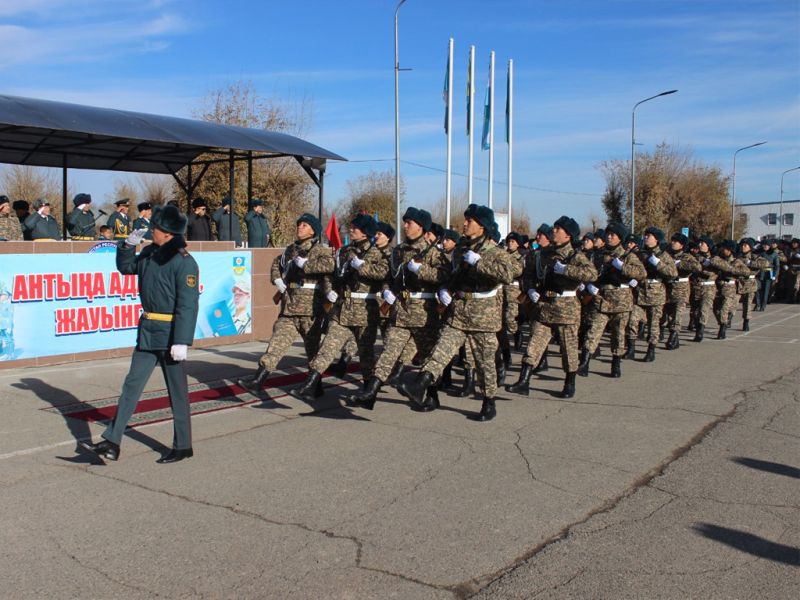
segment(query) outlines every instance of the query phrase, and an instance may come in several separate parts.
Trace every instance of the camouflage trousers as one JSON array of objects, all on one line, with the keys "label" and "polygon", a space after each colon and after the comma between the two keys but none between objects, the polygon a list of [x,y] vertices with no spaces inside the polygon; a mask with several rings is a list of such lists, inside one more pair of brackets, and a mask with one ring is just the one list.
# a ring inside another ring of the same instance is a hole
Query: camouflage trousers
[{"label": "camouflage trousers", "polygon": [[670,303],[664,305],[665,327],[671,332],[680,332],[680,328],[686,309],[686,304],[681,301]]},{"label": "camouflage trousers", "polygon": [[716,288],[713,286],[698,285],[692,289],[691,302],[692,311],[696,325],[706,325],[708,321],[711,310],[713,306],[716,293]]},{"label": "camouflage trousers", "polygon": [[508,293],[504,288],[502,312],[502,330],[507,337],[512,337],[518,331],[518,319],[520,312],[520,305],[515,298],[519,295],[519,288],[516,286],[503,286],[509,289]]},{"label": "camouflage trousers", "polygon": [[733,316],[735,313],[736,302],[738,297],[735,291],[735,284],[725,284],[718,292],[714,302],[714,314],[719,325],[727,324],[729,315]]},{"label": "camouflage trousers", "polygon": [[298,335],[302,336],[306,355],[309,361],[316,355],[319,348],[322,334],[320,320],[310,316],[279,316],[273,327],[272,337],[267,345],[265,352],[259,359],[259,363],[268,372],[274,371],[281,359],[289,349]]},{"label": "camouflage trousers", "polygon": [[627,338],[636,338],[638,335],[639,324],[646,319],[646,314],[642,306],[634,304],[633,308],[629,314],[629,320],[627,325],[625,334]]},{"label": "camouflage trousers", "polygon": [[639,323],[645,321],[647,328],[647,342],[651,345],[658,345],[659,339],[660,323],[664,308],[663,303],[658,305],[644,306],[635,305],[630,317],[626,330],[626,337],[631,338],[637,338]]},{"label": "camouflage trousers", "polygon": [[584,347],[590,354],[594,353],[598,346],[604,331],[608,328],[610,335],[611,352],[613,356],[623,356],[626,350],[625,343],[625,332],[630,316],[630,312],[608,313],[601,312],[592,306],[589,307],[587,316],[588,328],[585,340]]},{"label": "camouflage trousers", "polygon": [[740,295],[740,299],[742,306],[742,316],[743,320],[748,320],[750,317],[750,312],[752,308],[756,293],[754,292],[748,292]]},{"label": "camouflage trousers", "polygon": [[390,325],[384,338],[384,347],[375,367],[373,375],[384,384],[388,379],[396,362],[408,352],[407,348],[411,339],[422,357],[427,357],[436,343],[439,334],[438,330],[429,328],[406,328]]},{"label": "camouflage trousers", "polygon": [[554,333],[558,334],[562,359],[562,363],[565,367],[565,371],[569,373],[577,371],[579,365],[578,348],[578,337],[579,323],[569,324],[548,324],[534,321],[531,336],[523,363],[535,368],[547,350],[548,345]]},{"label": "camouflage trousers", "polygon": [[463,331],[449,326],[445,326],[429,359],[425,361],[421,369],[433,375],[434,381],[438,380],[444,370],[463,344],[472,353],[477,376],[477,382],[486,398],[494,398],[497,390],[497,375],[495,363],[495,356],[498,345],[496,332]]},{"label": "camouflage trousers", "polygon": [[[398,360],[401,364],[406,365],[411,364],[418,351],[416,343],[413,336],[410,336],[404,347]],[[384,347],[386,346],[387,332],[390,326],[390,323],[388,319],[382,319],[380,329]]]},{"label": "camouflage trousers", "polygon": [[343,326],[333,319],[329,324],[327,333],[323,339],[317,355],[310,361],[309,366],[313,371],[324,372],[333,362],[338,359],[343,349],[356,343],[363,378],[367,379],[372,376],[375,363],[374,350],[377,334],[377,326],[373,324],[350,327]]}]

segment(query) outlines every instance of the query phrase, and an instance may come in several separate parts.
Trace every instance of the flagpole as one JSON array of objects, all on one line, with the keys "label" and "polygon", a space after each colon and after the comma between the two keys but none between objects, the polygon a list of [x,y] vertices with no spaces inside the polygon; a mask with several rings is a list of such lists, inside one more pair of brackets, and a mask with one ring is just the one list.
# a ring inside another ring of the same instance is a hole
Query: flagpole
[{"label": "flagpole", "polygon": [[513,59],[509,59],[508,64],[507,95],[507,120],[506,125],[507,129],[508,159],[508,209],[508,231],[512,231],[512,191],[513,135]]},{"label": "flagpole", "polygon": [[450,229],[451,219],[451,191],[452,169],[452,110],[453,68],[454,40],[450,37],[448,46],[447,99],[447,113],[446,117],[447,121],[446,125],[447,135],[447,165],[446,188],[446,227]]},{"label": "flagpole", "polygon": [[474,121],[474,90],[475,92],[474,77],[475,45],[470,46],[468,78],[468,116],[467,129],[469,150],[468,153],[468,191],[467,189],[468,204],[473,204],[473,183],[474,161],[474,143],[473,139]]},{"label": "flagpole", "polygon": [[490,83],[489,96],[489,107],[490,111],[489,118],[489,161],[488,184],[488,207],[493,209],[493,181],[494,159],[494,146],[493,142],[494,126],[494,82],[495,60],[495,52],[491,50],[490,57],[490,66],[489,79]]}]

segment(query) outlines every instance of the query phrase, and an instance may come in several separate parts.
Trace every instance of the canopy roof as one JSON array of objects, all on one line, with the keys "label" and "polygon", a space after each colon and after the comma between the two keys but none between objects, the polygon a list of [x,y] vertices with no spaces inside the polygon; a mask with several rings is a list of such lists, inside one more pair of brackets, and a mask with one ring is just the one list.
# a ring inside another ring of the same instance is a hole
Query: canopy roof
[{"label": "canopy roof", "polygon": [[252,154],[254,158],[293,156],[297,158],[345,160],[343,157],[296,137],[286,134],[195,120],[5,95],[0,95],[0,163],[20,164],[38,166],[173,174],[205,153],[220,153],[219,160],[228,160],[231,150],[240,158]]}]

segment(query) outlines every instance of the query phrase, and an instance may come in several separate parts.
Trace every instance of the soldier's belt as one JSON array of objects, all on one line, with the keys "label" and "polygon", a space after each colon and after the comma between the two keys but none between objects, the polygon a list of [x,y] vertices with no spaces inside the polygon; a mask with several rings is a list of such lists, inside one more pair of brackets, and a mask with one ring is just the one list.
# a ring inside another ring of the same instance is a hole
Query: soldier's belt
[{"label": "soldier's belt", "polygon": [[558,293],[560,292],[550,291],[546,291],[542,293],[542,296],[546,298],[571,297],[576,297],[577,293],[575,290],[569,290]]},{"label": "soldier's belt", "polygon": [[466,292],[460,291],[455,294],[459,298],[467,300],[476,299],[483,299],[492,297],[497,296],[498,288],[485,292]]},{"label": "soldier's belt", "polygon": [[751,276],[747,276],[748,281],[749,280],[752,280],[756,278],[756,276],[754,275],[749,275]]},{"label": "soldier's belt", "polygon": [[149,320],[171,322],[174,320],[174,315],[165,313],[143,312],[142,317]]},{"label": "soldier's belt", "polygon": [[344,291],[344,298],[363,299],[376,299],[380,296],[375,293],[354,292],[348,291]]},{"label": "soldier's belt", "polygon": [[90,236],[73,236],[70,238],[74,241],[91,241],[95,240],[95,238]]},{"label": "soldier's belt", "polygon": [[294,289],[317,289],[318,285],[317,283],[306,283],[300,284],[294,283],[290,283],[287,288]]},{"label": "soldier's belt", "polygon": [[701,281],[700,284],[704,286],[715,285],[716,281]]},{"label": "soldier's belt", "polygon": [[646,283],[654,284],[658,283],[662,283],[664,282],[660,279],[645,279]]},{"label": "soldier's belt", "polygon": [[436,294],[432,292],[409,292],[406,298],[413,299],[434,299],[436,296]]},{"label": "soldier's belt", "polygon": [[607,284],[600,287],[601,290],[625,289],[629,289],[631,287],[627,284],[622,283],[622,284],[617,285],[611,284]]},{"label": "soldier's belt", "polygon": [[717,283],[719,283],[723,285],[729,285],[737,283],[735,282],[737,281],[723,280],[717,280]]},{"label": "soldier's belt", "polygon": [[508,285],[516,287],[519,287],[520,285],[518,281],[513,281],[509,284]]},{"label": "soldier's belt", "polygon": [[679,278],[675,281],[678,282],[689,282],[689,277],[685,277],[683,278]]}]

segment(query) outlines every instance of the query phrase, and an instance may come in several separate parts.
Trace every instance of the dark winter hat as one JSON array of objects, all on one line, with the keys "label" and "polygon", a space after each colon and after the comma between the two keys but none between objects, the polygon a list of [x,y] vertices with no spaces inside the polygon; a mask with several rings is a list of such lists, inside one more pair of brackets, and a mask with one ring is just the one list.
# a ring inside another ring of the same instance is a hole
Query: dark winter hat
[{"label": "dark winter hat", "polygon": [[569,217],[564,215],[560,217],[554,223],[553,227],[559,227],[568,233],[573,240],[578,238],[580,233],[580,228],[576,221]]},{"label": "dark winter hat", "polygon": [[429,212],[423,209],[418,209],[413,207],[409,207],[403,216],[403,221],[410,220],[415,222],[421,226],[424,231],[429,231],[432,224],[431,216]]},{"label": "dark winter hat", "polygon": [[490,230],[488,237],[494,241],[495,243],[499,243],[501,239],[501,235],[499,231],[499,225],[494,221]]},{"label": "dark winter hat", "polygon": [[599,229],[598,232],[603,231],[603,237],[605,238],[609,233],[613,233],[617,235],[621,240],[626,240],[629,233],[626,227],[620,223],[613,222],[608,224],[604,231]]},{"label": "dark winter hat", "polygon": [[739,245],[741,246],[746,244],[746,245],[750,246],[751,249],[755,247],[756,243],[754,239],[749,237],[745,237],[740,240]]},{"label": "dark winter hat", "polygon": [[[595,231],[595,239],[599,239],[603,241],[605,241],[606,237],[607,229],[604,229],[600,228]],[[624,235],[620,237],[624,239]]]},{"label": "dark winter hat", "polygon": [[0,195],[0,206],[4,205],[5,204],[10,203],[10,199],[5,195]]},{"label": "dark winter hat", "polygon": [[658,244],[662,244],[665,240],[665,236],[664,232],[660,229],[656,227],[649,227],[645,229],[645,235],[649,234],[654,236],[656,239]]},{"label": "dark winter hat", "polygon": [[489,234],[493,224],[495,222],[493,210],[489,207],[475,204],[470,204],[464,212],[464,218],[472,219],[479,223],[486,231]]},{"label": "dark winter hat", "polygon": [[130,205],[130,199],[128,198],[122,198],[114,202],[114,205],[118,207],[122,206],[126,206],[126,207]]},{"label": "dark winter hat", "polygon": [[312,228],[315,236],[319,236],[322,230],[321,222],[317,217],[309,213],[304,213],[297,219],[296,224],[297,226],[302,222],[308,223]]},{"label": "dark winter hat", "polygon": [[204,198],[200,197],[196,197],[192,202],[192,208],[207,207],[207,202]]},{"label": "dark winter hat", "polygon": [[366,214],[359,214],[351,220],[351,225],[364,233],[369,238],[373,237],[376,231],[376,221],[370,216]]},{"label": "dark winter hat", "polygon": [[726,249],[733,253],[736,249],[737,244],[734,240],[726,239],[717,247],[721,250]]},{"label": "dark winter hat", "polygon": [[709,251],[713,252],[715,247],[715,245],[712,239],[707,235],[704,235],[699,237],[697,241],[698,243],[703,242],[708,246],[709,250]]},{"label": "dark winter hat", "polygon": [[391,241],[395,234],[395,230],[390,224],[383,222],[378,222],[376,227],[377,231],[382,233]]},{"label": "dark winter hat", "polygon": [[153,227],[165,232],[175,235],[184,235],[188,221],[186,216],[176,207],[168,205],[163,207],[157,206],[154,210],[152,219]]},{"label": "dark winter hat", "polygon": [[437,238],[441,238],[444,232],[444,227],[441,225],[437,223],[432,223],[431,225],[430,232],[434,234]]},{"label": "dark winter hat", "polygon": [[520,234],[521,244],[523,245],[527,244],[530,240],[529,236],[525,234]]},{"label": "dark winter hat", "polygon": [[548,238],[548,239],[552,238],[552,227],[546,223],[542,223],[537,230],[536,234],[541,234]]},{"label": "dark winter hat", "polygon": [[632,243],[636,245],[637,246],[641,246],[642,242],[642,238],[637,235],[633,234],[627,234],[629,235],[625,236],[624,242],[626,245]]},{"label": "dark winter hat", "polygon": [[512,240],[516,241],[519,245],[522,245],[522,237],[519,233],[512,231],[506,236],[506,242]]},{"label": "dark winter hat", "polygon": [[250,200],[250,206],[253,207],[259,206],[263,206],[264,203],[262,199],[257,198]]},{"label": "dark winter hat", "polygon": [[42,198],[37,198],[33,203],[33,209],[37,211],[43,207],[45,206],[49,206],[50,204],[46,199]]},{"label": "dark winter hat", "polygon": [[460,235],[456,230],[452,229],[445,229],[443,235],[443,239],[449,239],[457,243],[460,237]]},{"label": "dark winter hat", "polygon": [[229,196],[225,196],[222,200],[222,206],[230,206],[231,204],[231,199]]},{"label": "dark winter hat", "polygon": [[27,201],[23,200],[17,200],[12,203],[12,209],[17,210],[27,210],[30,208],[30,204]]},{"label": "dark winter hat", "polygon": [[73,201],[75,207],[78,207],[84,204],[88,204],[92,202],[92,199],[90,194],[83,193],[79,193],[74,196]]},{"label": "dark winter hat", "polygon": [[588,240],[593,241],[595,240],[595,236],[593,232],[588,232],[584,234],[582,238],[584,240]]},{"label": "dark winter hat", "polygon": [[675,233],[671,236],[671,240],[680,243],[684,248],[687,246],[688,240],[687,236],[681,233]]},{"label": "dark winter hat", "polygon": [[142,202],[137,205],[137,210],[140,212],[147,210],[149,210],[153,208],[152,204],[149,202]]}]

